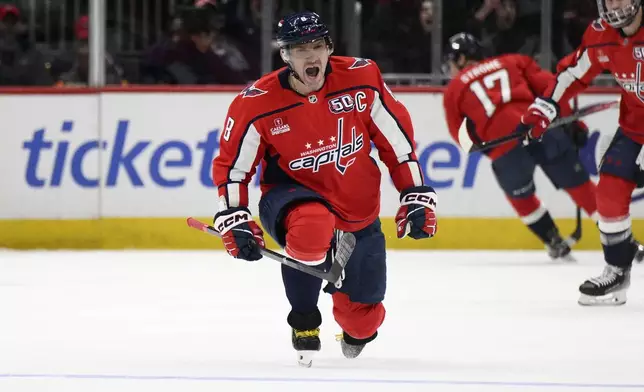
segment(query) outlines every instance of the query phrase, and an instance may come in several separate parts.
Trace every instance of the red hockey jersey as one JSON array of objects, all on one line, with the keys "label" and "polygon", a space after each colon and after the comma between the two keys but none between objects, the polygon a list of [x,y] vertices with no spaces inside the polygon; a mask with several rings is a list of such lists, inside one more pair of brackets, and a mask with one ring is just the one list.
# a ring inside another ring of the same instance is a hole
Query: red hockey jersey
[{"label": "red hockey jersey", "polygon": [[[470,136],[477,144],[507,135],[513,132],[519,123],[523,114],[536,97],[543,94],[550,83],[554,81],[554,75],[540,68],[532,58],[522,55],[510,54],[486,59],[463,69],[449,84],[443,98],[445,115],[450,133],[458,143],[459,129],[464,119],[468,119],[468,128]],[[508,143],[488,151],[488,155],[494,160],[516,145],[517,141]]]},{"label": "red hockey jersey", "polygon": [[554,82],[547,89],[545,95],[558,102],[562,102],[579,93],[588,86],[595,76],[604,71],[610,72],[622,88],[620,108],[619,123],[626,135],[639,143],[644,143],[644,28],[640,28],[634,36],[627,37],[622,34],[620,30],[614,29],[600,19],[592,23],[587,29],[583,37],[581,45],[575,53],[563,59],[558,66],[559,71]]},{"label": "red hockey jersey", "polygon": [[262,162],[261,191],[265,192],[272,186],[282,183],[298,183],[320,194],[331,205],[336,216],[336,228],[347,231],[356,231],[372,223],[379,215],[381,173],[375,161],[369,156],[372,142],[378,150],[380,159],[386,164],[398,190],[423,184],[423,175],[416,158],[413,129],[408,111],[393,95],[384,82],[377,66],[372,60],[332,56],[326,71],[326,80],[322,89],[307,96],[300,95],[290,88],[288,81],[288,70],[284,68],[264,76],[237,96],[230,106],[220,141],[220,152],[213,162],[213,178],[227,207],[244,206],[248,204],[248,185],[258,163]]}]

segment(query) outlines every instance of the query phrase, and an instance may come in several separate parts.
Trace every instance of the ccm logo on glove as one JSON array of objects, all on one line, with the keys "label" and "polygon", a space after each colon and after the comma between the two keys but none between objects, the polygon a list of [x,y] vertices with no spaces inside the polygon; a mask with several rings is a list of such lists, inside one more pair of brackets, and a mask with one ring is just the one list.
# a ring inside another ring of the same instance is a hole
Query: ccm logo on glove
[{"label": "ccm logo on glove", "polygon": [[236,212],[231,215],[223,216],[216,220],[216,229],[220,234],[224,234],[230,230],[230,229],[238,224],[243,222],[247,222],[251,220],[250,214],[244,211],[245,210],[241,210]]},{"label": "ccm logo on glove", "polygon": [[423,193],[411,193],[404,196],[401,204],[403,205],[413,203],[421,204],[431,209],[436,209],[435,193],[431,193],[427,194]]}]

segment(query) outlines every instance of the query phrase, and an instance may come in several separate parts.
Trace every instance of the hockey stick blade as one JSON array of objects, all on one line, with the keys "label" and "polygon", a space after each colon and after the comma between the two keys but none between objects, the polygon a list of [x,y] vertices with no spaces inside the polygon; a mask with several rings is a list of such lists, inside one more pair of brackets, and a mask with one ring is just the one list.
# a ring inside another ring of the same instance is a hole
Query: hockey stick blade
[{"label": "hockey stick blade", "polygon": [[[316,277],[334,284],[340,279],[344,266],[349,259],[340,259],[344,264],[338,267],[339,263],[334,263],[330,268],[329,272],[325,272],[316,268],[302,264],[296,260],[266,248],[261,248],[260,252],[263,256],[276,261],[307,274]],[[216,237],[221,237],[218,231],[213,227],[197,220],[189,216],[187,223],[189,227],[199,230]],[[348,235],[347,240],[347,244],[342,246],[345,253],[352,241],[353,245],[350,249],[349,256],[355,246],[355,237],[350,233],[345,233],[342,238]],[[341,240],[338,245],[338,250],[343,241]]]},{"label": "hockey stick blade", "polygon": [[[466,122],[466,118],[459,129],[459,142],[464,150],[470,152],[484,151],[489,149],[511,141],[525,138],[530,130],[523,132],[516,132],[499,138],[476,144],[470,139]],[[569,116],[557,119],[550,124],[548,130],[569,124],[591,114],[618,107],[620,101],[608,101],[589,105],[576,111]]]},{"label": "hockey stick blade", "polygon": [[577,206],[576,215],[576,226],[574,230],[569,236],[566,240],[567,244],[571,247],[573,246],[581,239],[582,235],[582,223],[581,208]]},{"label": "hockey stick blade", "polygon": [[343,271],[351,256],[355,248],[357,240],[352,233],[344,232],[336,244],[336,248],[332,266],[331,267],[329,273],[332,277],[336,279],[332,282],[337,288],[341,287],[341,279]]}]

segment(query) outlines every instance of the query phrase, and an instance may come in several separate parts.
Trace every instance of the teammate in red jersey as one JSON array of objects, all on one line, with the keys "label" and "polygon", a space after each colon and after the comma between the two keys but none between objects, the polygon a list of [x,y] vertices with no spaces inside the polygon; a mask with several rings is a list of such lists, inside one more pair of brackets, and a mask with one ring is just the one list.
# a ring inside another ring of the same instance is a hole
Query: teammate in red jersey
[{"label": "teammate in red jersey", "polygon": [[[238,95],[230,106],[221,139],[220,155],[214,160],[213,175],[220,197],[220,208],[215,217],[215,227],[221,232],[227,250],[234,257],[249,260],[260,259],[259,246],[264,246],[263,232],[251,218],[248,208],[248,184],[258,163],[262,162],[260,217],[263,227],[285,250],[288,255],[305,264],[327,268],[332,257],[335,230],[353,233],[358,241],[345,270],[345,277],[339,290],[328,284],[324,290],[332,294],[334,317],[343,330],[342,351],[346,357],[356,357],[367,343],[374,339],[385,316],[383,301],[386,285],[385,240],[379,220],[381,174],[376,162],[369,156],[372,141],[400,193],[400,206],[396,218],[399,239],[406,236],[416,239],[432,237],[436,231],[436,195],[431,187],[424,185],[424,176],[417,161],[412,124],[407,110],[393,95],[384,83],[376,63],[366,59],[331,56],[333,46],[327,28],[316,13],[302,12],[287,17],[279,22],[277,39],[286,67],[263,77]],[[292,329],[292,342],[302,365],[310,366],[312,354],[320,349],[319,330],[321,316],[317,304],[322,281],[283,265],[282,273],[286,294],[291,306],[287,321]]]},{"label": "teammate in red jersey", "polygon": [[530,138],[540,139],[549,125],[559,114],[559,105],[588,86],[594,77],[603,71],[610,71],[622,88],[619,121],[619,127],[600,163],[599,171],[600,175],[596,198],[599,217],[598,225],[606,263],[603,273],[584,282],[579,288],[581,295],[578,303],[585,305],[618,305],[626,303],[626,291],[630,284],[630,271],[633,260],[642,249],[632,236],[629,210],[632,193],[637,186],[644,184],[640,157],[644,140],[644,35],[641,0],[597,0],[600,17],[589,26],[575,55],[567,57],[556,77],[528,109],[522,119],[521,128],[530,129]]},{"label": "teammate in red jersey", "polygon": [[[538,94],[542,93],[554,77],[550,72],[541,69],[531,57],[515,54],[484,58],[482,47],[474,37],[464,32],[450,38],[446,63],[453,78],[450,82],[444,95],[444,110],[451,135],[458,143],[461,124],[466,121],[469,136],[476,144],[511,134],[520,120],[522,114]],[[551,258],[567,258],[570,252],[570,245],[561,236],[551,216],[535,194],[534,175],[535,167],[539,165],[557,189],[562,187],[589,216],[595,216],[595,188],[579,159],[574,143],[584,145],[588,133],[582,123],[574,123],[567,132],[551,132],[543,143],[526,146],[519,142],[510,142],[487,151],[497,181],[511,204],[526,225],[545,245]]]}]

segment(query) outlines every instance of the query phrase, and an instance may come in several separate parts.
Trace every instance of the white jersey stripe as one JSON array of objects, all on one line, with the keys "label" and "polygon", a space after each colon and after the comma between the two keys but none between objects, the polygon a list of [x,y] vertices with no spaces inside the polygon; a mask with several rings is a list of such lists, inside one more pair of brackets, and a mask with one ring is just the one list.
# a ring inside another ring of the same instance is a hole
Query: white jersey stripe
[{"label": "white jersey stripe", "polygon": [[587,50],[586,49],[578,59],[575,65],[566,69],[559,74],[557,78],[556,86],[551,97],[554,101],[559,102],[567,90],[576,80],[580,80],[590,69],[592,65]]},{"label": "white jersey stripe", "polygon": [[410,161],[406,163],[409,169],[415,187],[416,186],[422,186],[423,184],[423,176],[419,166],[418,162],[414,161]]},{"label": "white jersey stripe", "polygon": [[226,187],[228,198],[228,204],[227,208],[237,207],[240,206],[240,184],[238,183],[230,183],[226,185]]},{"label": "white jersey stripe", "polygon": [[230,181],[234,181],[241,182],[245,180],[247,175],[252,169],[259,149],[261,137],[252,123],[241,141],[241,145],[239,153],[232,168],[231,168],[228,176]]},{"label": "white jersey stripe", "polygon": [[375,91],[374,103],[372,104],[370,115],[375,124],[386,139],[396,155],[399,163],[401,163],[408,159],[408,155],[412,153],[412,147],[403,130],[398,125],[395,118],[390,114],[384,106],[377,91]]}]

